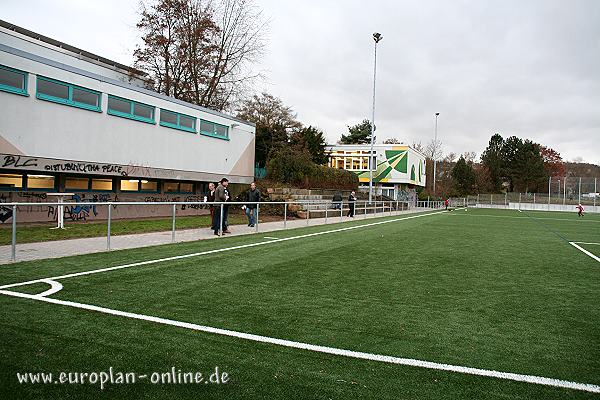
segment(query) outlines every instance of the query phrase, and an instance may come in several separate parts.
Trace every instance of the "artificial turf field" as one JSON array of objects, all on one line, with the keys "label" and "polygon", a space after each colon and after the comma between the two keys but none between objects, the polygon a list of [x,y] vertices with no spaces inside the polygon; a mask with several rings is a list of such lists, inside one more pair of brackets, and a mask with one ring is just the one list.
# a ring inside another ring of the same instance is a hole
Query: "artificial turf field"
[{"label": "artificial turf field", "polygon": [[[204,254],[59,279],[64,288],[47,298],[222,329],[338,349],[549,378],[600,386],[600,262],[568,243],[577,242],[592,255],[600,256],[600,232],[600,216],[506,210],[471,209],[355,221],[276,232],[0,266],[0,285],[195,253]],[[349,357],[202,331],[32,299],[0,294],[0,398],[86,399],[109,398],[185,399],[247,398],[284,399],[341,399],[364,398],[407,399],[600,399],[599,393]],[[173,367],[184,372],[210,373],[217,366],[230,375],[227,384],[152,384],[147,380],[132,384],[108,384],[102,391],[99,384],[18,384],[16,372],[98,372],[110,370],[146,374],[168,372]],[[3,289],[35,295],[50,288],[45,282]],[[205,253],[240,246],[230,250]]]}]

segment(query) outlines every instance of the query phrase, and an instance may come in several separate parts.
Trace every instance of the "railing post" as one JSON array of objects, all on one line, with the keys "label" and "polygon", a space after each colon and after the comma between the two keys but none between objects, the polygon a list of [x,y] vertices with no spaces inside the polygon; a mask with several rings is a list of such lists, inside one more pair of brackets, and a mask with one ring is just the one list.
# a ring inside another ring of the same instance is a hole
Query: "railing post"
[{"label": "railing post", "polygon": [[310,209],[310,202],[307,202],[306,205],[306,223],[307,227],[309,225]]},{"label": "railing post", "polygon": [[344,221],[343,220],[343,200],[340,204],[340,222]]},{"label": "railing post", "polygon": [[287,212],[288,204],[286,201],[284,204],[284,229],[288,228],[287,227]]},{"label": "railing post", "polygon": [[507,192],[505,192],[505,198],[504,202],[505,208],[508,206],[507,197]]},{"label": "railing post", "polygon": [[597,178],[594,178],[594,193],[593,202],[594,208],[596,205],[596,197],[598,192],[597,191]]},{"label": "railing post", "polygon": [[563,190],[564,194],[563,199],[563,205],[567,204],[566,203],[566,180],[567,180],[566,176],[564,177]]},{"label": "railing post", "polygon": [[396,211],[395,215],[398,215],[399,202],[400,201],[396,200],[396,207],[395,211]]},{"label": "railing post", "polygon": [[518,208],[520,211],[521,207],[521,193],[519,193],[519,199]]},{"label": "railing post", "polygon": [[552,177],[549,177],[548,194],[548,210],[550,210],[551,196],[551,185]]},{"label": "railing post", "polygon": [[580,177],[579,176],[578,193],[578,202],[580,205],[581,201],[581,186],[582,178]]},{"label": "railing post", "polygon": [[220,217],[219,228],[218,232],[221,237],[223,236],[223,228],[224,214],[223,216],[224,210],[224,205],[222,202],[220,205]]},{"label": "railing post", "polygon": [[326,203],[325,214],[325,224],[327,224],[328,220],[328,208]]},{"label": "railing post", "polygon": [[533,203],[535,206],[536,202],[536,195],[537,194],[533,193]]},{"label": "railing post", "polygon": [[11,261],[16,261],[16,231],[17,227],[16,223],[17,213],[17,206],[13,204],[12,211],[12,231],[11,252]]},{"label": "railing post", "polygon": [[107,224],[107,250],[110,251],[111,249],[111,226],[112,212],[112,208],[111,203],[108,203]]},{"label": "railing post", "polygon": [[176,206],[174,203],[172,206],[172,242],[176,241],[175,240],[176,222]]},{"label": "railing post", "polygon": [[367,202],[365,199],[364,204],[364,219],[368,218],[367,217]]},{"label": "railing post", "polygon": [[258,202],[256,205],[255,222],[255,232],[258,233],[259,231],[259,209],[260,205]]}]

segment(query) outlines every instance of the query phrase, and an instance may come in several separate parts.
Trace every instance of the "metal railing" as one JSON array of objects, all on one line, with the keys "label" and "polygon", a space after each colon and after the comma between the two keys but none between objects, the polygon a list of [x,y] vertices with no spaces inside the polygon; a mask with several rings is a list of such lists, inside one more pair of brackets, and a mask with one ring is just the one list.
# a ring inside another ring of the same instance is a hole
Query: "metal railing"
[{"label": "metal railing", "polygon": [[[176,242],[176,226],[178,207],[186,207],[195,206],[203,209],[203,215],[208,215],[208,209],[213,206],[219,221],[212,221],[218,236],[223,236],[223,232],[226,225],[225,216],[226,207],[233,208],[251,205],[256,205],[255,223],[254,227],[255,233],[259,233],[259,217],[261,213],[261,207],[268,207],[271,215],[279,216],[285,230],[294,213],[294,220],[305,219],[308,226],[311,219],[324,218],[324,223],[344,221],[344,217],[360,217],[395,215],[399,212],[411,210],[415,207],[422,208],[443,208],[443,202],[438,201],[411,203],[397,200],[375,201],[358,200],[354,202],[343,201],[339,202],[327,200],[299,200],[295,201],[255,202],[243,202],[235,201],[223,203],[219,202],[187,202],[183,201],[173,202],[95,202],[91,201],[81,202],[23,202],[3,203],[2,206],[12,209],[11,261],[17,261],[17,222],[20,215],[30,212],[32,208],[51,207],[58,209],[54,220],[59,225],[53,229],[64,228],[64,219],[65,207],[106,207],[106,250],[111,251],[112,223],[115,219],[112,210],[119,206],[134,206],[138,207],[159,206],[170,207],[171,229],[171,242]],[[118,220],[133,220],[133,218],[122,217]]]}]

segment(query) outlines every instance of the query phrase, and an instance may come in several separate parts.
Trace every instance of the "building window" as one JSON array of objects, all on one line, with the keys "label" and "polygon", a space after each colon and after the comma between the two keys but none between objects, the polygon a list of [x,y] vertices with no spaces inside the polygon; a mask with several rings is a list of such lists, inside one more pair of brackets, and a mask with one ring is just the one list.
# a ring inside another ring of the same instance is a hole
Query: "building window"
[{"label": "building window", "polygon": [[222,125],[205,120],[201,120],[200,127],[200,133],[204,135],[229,140],[228,133],[228,126]]},{"label": "building window", "polygon": [[49,78],[37,76],[37,86],[36,97],[39,99],[76,107],[93,111],[101,112],[101,93],[99,92]]},{"label": "building window", "polygon": [[194,185],[193,183],[183,182],[165,182],[164,185],[164,192],[167,193],[182,193],[189,194],[194,193]]},{"label": "building window", "polygon": [[89,186],[90,180],[89,178],[79,177],[67,177],[65,181],[65,190],[89,190]]},{"label": "building window", "polygon": [[0,189],[23,189],[23,175],[19,174],[0,174]]},{"label": "building window", "polygon": [[108,114],[121,117],[154,124],[154,117],[155,107],[131,100],[109,95],[108,98],[108,107],[107,112]]},{"label": "building window", "polygon": [[92,190],[101,191],[113,191],[113,180],[111,179],[99,179],[93,178],[92,181],[92,187],[91,185]]},{"label": "building window", "polygon": [[27,87],[28,73],[19,70],[4,66],[0,65],[0,90],[3,91],[28,96]]},{"label": "building window", "polygon": [[183,114],[161,109],[160,112],[160,125],[172,128],[186,131],[196,133],[196,118]]},{"label": "building window", "polygon": [[125,179],[120,181],[120,191],[137,192],[154,192],[154,193],[158,192],[158,181],[151,181],[143,179],[131,179],[125,180]]},{"label": "building window", "polygon": [[27,174],[27,189],[35,189],[39,190],[44,189],[55,189],[55,177],[48,175],[39,175]]}]

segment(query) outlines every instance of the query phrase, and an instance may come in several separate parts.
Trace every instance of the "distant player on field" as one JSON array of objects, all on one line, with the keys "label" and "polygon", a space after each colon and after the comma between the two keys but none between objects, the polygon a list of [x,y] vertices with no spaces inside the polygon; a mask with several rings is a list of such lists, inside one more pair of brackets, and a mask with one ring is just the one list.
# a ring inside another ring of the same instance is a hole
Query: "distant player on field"
[{"label": "distant player on field", "polygon": [[449,204],[449,199],[447,198],[444,203],[445,203],[445,209],[448,210]]},{"label": "distant player on field", "polygon": [[584,215],[584,207],[580,204],[579,203],[576,207],[577,210],[578,208],[578,217],[583,217]]}]

